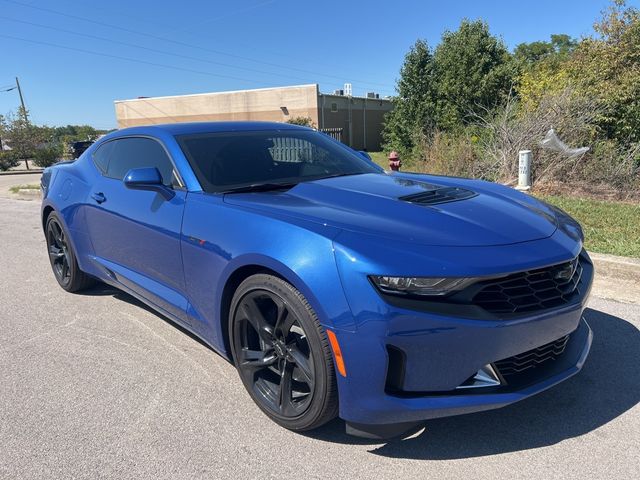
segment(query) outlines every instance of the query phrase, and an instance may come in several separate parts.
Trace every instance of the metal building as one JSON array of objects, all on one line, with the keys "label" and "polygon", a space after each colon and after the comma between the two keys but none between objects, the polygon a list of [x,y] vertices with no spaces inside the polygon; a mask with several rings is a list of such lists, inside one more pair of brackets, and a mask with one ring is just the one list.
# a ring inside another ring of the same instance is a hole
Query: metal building
[{"label": "metal building", "polygon": [[364,97],[345,96],[344,91],[337,91],[332,94],[321,93],[317,84],[295,86],[174,96],[141,98],[115,101],[115,111],[119,128],[141,125],[178,122],[209,121],[239,121],[244,120],[285,122],[290,119],[298,117],[309,117],[315,126],[356,149],[374,151],[380,150],[382,130],[384,115],[392,109],[391,101],[371,93]]}]

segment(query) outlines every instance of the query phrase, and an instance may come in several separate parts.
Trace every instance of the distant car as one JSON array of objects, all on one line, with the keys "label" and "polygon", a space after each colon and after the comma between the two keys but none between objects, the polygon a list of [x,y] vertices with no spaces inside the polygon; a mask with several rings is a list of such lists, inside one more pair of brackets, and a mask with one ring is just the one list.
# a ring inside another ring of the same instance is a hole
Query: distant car
[{"label": "distant car", "polygon": [[73,158],[76,159],[80,157],[94,142],[92,141],[76,141],[71,143],[71,149],[73,154]]},{"label": "distant car", "polygon": [[304,127],[266,123],[199,123],[129,128],[109,134],[91,146],[76,162],[47,168],[43,176],[42,222],[53,273],[62,288],[73,293],[89,286],[96,279],[129,293],[196,335],[235,365],[247,390],[261,410],[281,426],[298,431],[316,428],[338,415],[346,421],[348,433],[377,438],[396,436],[432,418],[497,408],[528,397],[570,377],[581,369],[591,345],[592,332],[582,317],[592,281],[593,266],[584,248],[581,227],[562,211],[505,186],[482,181],[405,173],[387,173],[359,154],[327,136]]}]

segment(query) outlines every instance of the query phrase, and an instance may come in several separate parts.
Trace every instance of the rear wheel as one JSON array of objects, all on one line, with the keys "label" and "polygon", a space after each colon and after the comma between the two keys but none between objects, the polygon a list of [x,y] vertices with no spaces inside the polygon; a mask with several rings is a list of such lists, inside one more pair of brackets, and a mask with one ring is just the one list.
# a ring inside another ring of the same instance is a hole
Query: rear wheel
[{"label": "rear wheel", "polygon": [[51,213],[47,219],[46,228],[46,240],[48,253],[52,269],[55,277],[61,287],[65,290],[71,292],[76,292],[85,289],[94,283],[94,280],[79,269],[75,255],[67,234],[60,219],[56,213]]},{"label": "rear wheel", "polygon": [[302,294],[282,279],[268,274],[259,274],[248,278],[239,286],[232,301],[230,312],[230,332],[233,355],[237,370],[247,390],[257,405],[274,421],[288,429],[301,431],[316,428],[337,416],[338,403],[335,373],[327,337],[314,312]]}]

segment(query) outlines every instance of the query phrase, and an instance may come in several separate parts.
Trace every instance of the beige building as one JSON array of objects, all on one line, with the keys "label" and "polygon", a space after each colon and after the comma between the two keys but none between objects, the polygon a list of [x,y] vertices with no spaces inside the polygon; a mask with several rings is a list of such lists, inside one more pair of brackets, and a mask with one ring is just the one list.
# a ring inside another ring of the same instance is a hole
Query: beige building
[{"label": "beige building", "polygon": [[392,109],[391,100],[378,98],[374,93],[364,97],[345,96],[339,92],[332,94],[320,93],[317,83],[308,85],[175,96],[142,98],[115,101],[115,111],[119,128],[141,125],[181,122],[216,121],[267,121],[284,122],[295,117],[309,117],[320,130],[328,131],[335,137],[356,149],[374,151],[380,150],[382,125],[384,114]]}]

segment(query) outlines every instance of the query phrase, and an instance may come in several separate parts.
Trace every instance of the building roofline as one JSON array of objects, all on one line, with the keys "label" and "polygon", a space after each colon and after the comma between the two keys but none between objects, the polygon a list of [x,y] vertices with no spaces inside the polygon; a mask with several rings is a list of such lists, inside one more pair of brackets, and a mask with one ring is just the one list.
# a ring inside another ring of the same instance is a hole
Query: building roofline
[{"label": "building roofline", "polygon": [[340,95],[329,93],[325,93],[319,92],[320,97],[321,96],[337,98],[345,98],[362,99],[376,101],[386,101],[390,102],[391,101],[391,97],[371,98],[372,97],[350,95],[352,96],[344,95]]},{"label": "building roofline", "polygon": [[275,90],[281,90],[308,87],[315,87],[318,92],[318,84],[308,84],[274,87],[268,87],[252,89],[234,90],[230,91],[208,92],[190,94],[178,95],[159,96],[128,99],[114,100],[114,103],[120,103],[140,101],[155,99],[167,99],[176,98],[193,97],[207,95],[223,95],[247,92],[253,92]]}]

